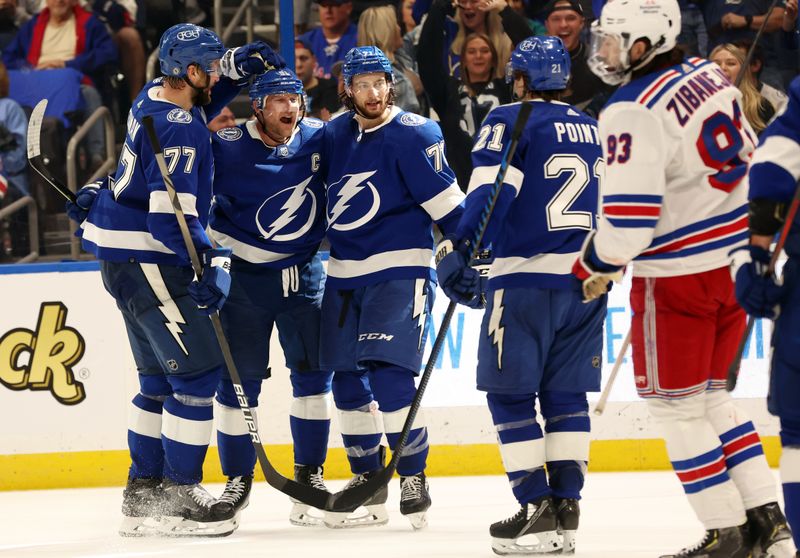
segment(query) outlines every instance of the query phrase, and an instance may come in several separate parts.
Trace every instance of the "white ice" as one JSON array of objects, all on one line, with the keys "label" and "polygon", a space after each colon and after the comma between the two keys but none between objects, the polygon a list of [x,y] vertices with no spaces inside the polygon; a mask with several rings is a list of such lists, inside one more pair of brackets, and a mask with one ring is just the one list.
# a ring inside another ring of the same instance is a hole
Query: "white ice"
[{"label": "white ice", "polygon": [[[55,490],[0,493],[0,555],[12,557],[100,557],[151,558],[168,557],[219,558],[257,556],[263,558],[374,558],[493,557],[488,534],[488,524],[508,517],[518,509],[504,476],[430,478],[433,506],[428,513],[429,528],[415,533],[398,510],[399,484],[396,478],[391,482],[389,503],[390,520],[387,526],[346,530],[295,527],[288,524],[289,499],[262,482],[254,485],[249,508],[243,511],[241,527],[230,537],[210,539],[134,539],[118,537],[116,530],[120,521],[121,488]],[[698,541],[703,531],[692,513],[673,472],[647,473],[589,473],[584,493],[577,556],[588,558],[652,558]],[[212,494],[220,494],[223,485],[207,485]],[[343,481],[334,481],[328,487],[340,489]]]}]

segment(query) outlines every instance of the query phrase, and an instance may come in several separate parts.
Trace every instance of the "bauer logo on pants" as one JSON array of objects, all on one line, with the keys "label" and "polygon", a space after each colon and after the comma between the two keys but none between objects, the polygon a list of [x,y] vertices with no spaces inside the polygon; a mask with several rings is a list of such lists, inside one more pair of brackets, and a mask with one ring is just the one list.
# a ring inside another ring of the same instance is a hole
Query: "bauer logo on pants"
[{"label": "bauer logo on pants", "polygon": [[76,381],[73,372],[73,367],[83,356],[85,349],[84,339],[78,331],[65,325],[68,311],[62,302],[43,302],[40,307],[36,330],[31,330],[20,327],[7,332],[0,337],[0,383],[15,391],[29,389],[34,391],[49,390],[58,401],[65,405],[75,405],[83,401],[86,397],[83,383]]}]

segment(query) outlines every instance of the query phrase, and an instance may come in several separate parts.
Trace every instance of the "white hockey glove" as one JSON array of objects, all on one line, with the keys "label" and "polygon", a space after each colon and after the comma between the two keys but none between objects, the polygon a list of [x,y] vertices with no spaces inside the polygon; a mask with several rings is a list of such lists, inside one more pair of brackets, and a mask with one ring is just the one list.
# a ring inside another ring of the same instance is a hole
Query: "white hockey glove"
[{"label": "white hockey glove", "polygon": [[588,303],[604,295],[610,290],[612,282],[621,283],[624,272],[624,267],[614,266],[601,261],[595,252],[593,241],[595,231],[592,231],[587,237],[580,255],[573,264],[572,273],[582,284],[583,302]]}]

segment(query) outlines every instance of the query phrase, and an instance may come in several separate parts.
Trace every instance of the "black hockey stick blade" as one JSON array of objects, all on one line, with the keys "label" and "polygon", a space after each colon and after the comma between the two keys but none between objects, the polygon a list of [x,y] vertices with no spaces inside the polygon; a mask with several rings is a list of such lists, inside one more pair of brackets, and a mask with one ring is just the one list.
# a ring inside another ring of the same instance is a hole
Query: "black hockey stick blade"
[{"label": "black hockey stick blade", "polygon": [[28,161],[31,167],[52,187],[68,201],[75,202],[75,194],[71,192],[67,186],[62,183],[52,175],[46,167],[44,161],[41,151],[40,143],[42,123],[48,102],[48,99],[42,99],[33,110],[29,121],[27,135],[27,153]]},{"label": "black hockey stick blade", "polygon": [[[260,467],[268,484],[287,495],[317,509],[324,509],[331,495],[329,492],[298,483],[280,474],[270,462],[263,447],[255,418],[249,406],[245,392],[218,314],[214,313],[209,316],[236,394]],[[167,167],[152,117],[148,115],[142,118],[142,122],[149,140],[160,172],[172,204],[193,269],[199,279],[202,274],[202,269],[195,246],[189,232],[185,217]]]},{"label": "black hockey stick blade", "polygon": [[[350,511],[362,504],[379,489],[390,481],[396,469],[411,430],[436,361],[444,341],[457,305],[455,301],[450,301],[439,329],[414,398],[411,404],[403,428],[388,465],[365,483],[332,495],[325,509],[329,511]],[[484,208],[474,237],[470,259],[473,260],[480,251],[480,244],[497,201],[505,176],[533,107],[532,102],[522,102],[511,135],[510,141],[502,158],[497,175],[491,189],[489,199]]]}]

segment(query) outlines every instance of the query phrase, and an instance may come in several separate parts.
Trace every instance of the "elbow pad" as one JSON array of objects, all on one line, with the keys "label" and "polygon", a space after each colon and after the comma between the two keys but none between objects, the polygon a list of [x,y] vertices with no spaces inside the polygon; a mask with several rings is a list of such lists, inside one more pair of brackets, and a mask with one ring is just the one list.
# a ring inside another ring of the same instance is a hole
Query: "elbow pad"
[{"label": "elbow pad", "polygon": [[748,213],[749,221],[749,230],[752,235],[773,236],[782,226],[785,219],[787,208],[785,203],[779,202],[764,198],[757,198],[749,201]]}]

